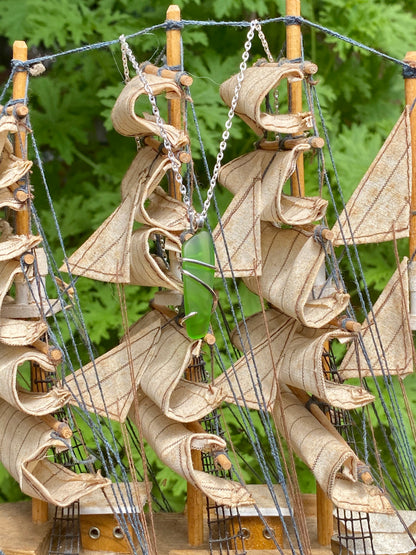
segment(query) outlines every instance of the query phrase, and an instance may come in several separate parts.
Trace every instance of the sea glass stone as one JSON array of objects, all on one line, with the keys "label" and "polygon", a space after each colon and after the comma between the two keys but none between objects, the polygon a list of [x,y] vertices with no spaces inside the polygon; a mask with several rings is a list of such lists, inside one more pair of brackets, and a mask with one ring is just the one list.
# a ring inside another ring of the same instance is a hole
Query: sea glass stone
[{"label": "sea glass stone", "polygon": [[192,339],[199,339],[204,337],[208,331],[209,327],[213,303],[213,298],[212,294],[203,284],[198,282],[193,276],[209,286],[212,290],[214,282],[214,276],[215,268],[206,267],[197,262],[202,262],[214,266],[215,260],[214,249],[210,234],[205,230],[199,232],[183,243],[182,248],[182,269],[192,275],[183,274],[183,285],[185,317],[193,312],[197,313],[185,320],[185,325],[188,336]]}]

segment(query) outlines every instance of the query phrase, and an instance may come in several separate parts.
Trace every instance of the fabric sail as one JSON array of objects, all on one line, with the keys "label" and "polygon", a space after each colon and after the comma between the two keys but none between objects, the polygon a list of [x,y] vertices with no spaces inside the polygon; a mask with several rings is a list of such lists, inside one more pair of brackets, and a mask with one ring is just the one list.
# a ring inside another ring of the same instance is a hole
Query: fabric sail
[{"label": "fabric sail", "polygon": [[[266,410],[272,410],[277,396],[277,380],[281,383],[293,386],[309,392],[325,403],[348,410],[364,406],[374,400],[374,396],[363,387],[346,384],[336,384],[324,378],[323,359],[326,342],[336,339],[351,340],[351,334],[344,330],[324,328],[319,330],[302,326],[295,320],[273,308],[263,313],[259,313],[252,316],[233,333],[232,340],[235,346],[244,351],[244,355],[223,375],[213,382],[216,386],[229,391],[226,400],[233,403],[244,404],[251,408],[263,408],[264,403]],[[244,336],[246,326],[248,330],[252,352]]]},{"label": "fabric sail", "polygon": [[251,291],[262,296],[275,307],[284,313],[296,319],[305,326],[317,328],[322,327],[343,311],[349,302],[349,295],[340,290],[336,290],[313,299],[313,290],[321,267],[324,262],[325,253],[322,247],[313,237],[294,229],[278,228],[267,222],[263,222],[261,230],[262,234],[262,251],[263,271],[261,277],[243,277],[244,282]]},{"label": "fabric sail", "polygon": [[409,232],[411,168],[412,163],[410,129],[409,108],[406,108],[388,137],[365,175],[347,203],[345,208],[332,230],[335,235],[334,244],[338,245],[356,243],[354,244],[374,243],[392,240],[408,236]]},{"label": "fabric sail", "polygon": [[306,143],[301,143],[291,150],[274,152],[260,149],[233,160],[220,169],[219,182],[235,195],[221,219],[221,225],[217,225],[213,235],[216,246],[219,263],[224,275],[247,276],[260,275],[262,271],[261,260],[261,240],[260,221],[278,222],[289,225],[305,225],[322,218],[326,212],[327,201],[319,197],[293,197],[283,193],[283,187],[296,168],[296,163],[299,155],[311,147]]},{"label": "fabric sail", "polygon": [[364,484],[357,480],[357,470],[358,458],[341,436],[328,430],[315,418],[286,386],[281,386],[281,393],[273,411],[276,424],[279,430],[287,439],[297,455],[309,466],[322,489],[338,508],[353,511],[358,511],[382,513],[392,513],[393,509],[387,499],[377,487]]},{"label": "fabric sail", "polygon": [[47,502],[57,506],[67,506],[74,502],[96,490],[110,484],[109,480],[102,477],[99,473],[95,474],[84,473],[78,474],[48,459],[48,451],[53,448],[59,452],[68,449],[64,442],[51,436],[51,428],[33,416],[25,414],[11,406],[5,400],[0,400],[0,427],[2,431],[0,438],[0,459],[8,471],[19,484],[21,491],[27,495]]},{"label": "fabric sail", "polygon": [[386,375],[399,375],[403,377],[413,372],[413,357],[412,334],[409,324],[409,310],[408,259],[404,258],[400,266],[393,275],[377,300],[363,325],[360,337],[353,342],[344,357],[339,369],[339,373],[344,379]]},{"label": "fabric sail", "polygon": [[216,476],[194,468],[191,454],[191,450],[216,451],[223,451],[226,447],[225,441],[217,436],[207,433],[196,433],[189,430],[181,423],[172,420],[165,416],[161,411],[150,399],[143,395],[137,401],[137,411],[132,410],[130,416],[132,420],[139,423],[144,436],[161,461],[201,491],[217,504],[233,507],[255,504],[246,488],[239,483]]},{"label": "fabric sail", "polygon": [[[256,132],[260,137],[265,130],[278,133],[299,133],[312,127],[312,118],[310,112],[295,114],[270,114],[261,110],[262,103],[269,92],[278,86],[281,80],[285,79],[289,82],[300,81],[304,78],[300,63],[264,63],[247,69],[242,82],[236,107],[235,113]],[[230,107],[238,81],[238,76],[234,75],[222,84],[220,88],[220,96],[226,104]]]}]

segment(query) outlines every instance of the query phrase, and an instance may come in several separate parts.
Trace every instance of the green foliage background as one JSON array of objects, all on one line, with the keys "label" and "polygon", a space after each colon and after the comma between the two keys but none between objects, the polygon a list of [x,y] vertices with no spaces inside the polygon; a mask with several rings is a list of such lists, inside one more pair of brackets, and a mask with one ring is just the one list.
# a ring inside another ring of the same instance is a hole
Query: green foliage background
[{"label": "green foliage background", "polygon": [[[119,136],[112,128],[109,117],[112,106],[123,85],[123,75],[119,46],[115,46],[59,58],[48,64],[46,76],[31,79],[29,93],[32,126],[44,161],[49,184],[66,246],[70,253],[96,229],[118,204],[120,182],[135,153],[134,140]],[[349,197],[400,114],[404,101],[403,84],[399,67],[341,41],[305,26],[303,30],[305,56],[319,64],[318,91],[325,114],[345,197]],[[16,0],[0,0],[1,72],[6,82],[11,51],[8,46],[16,39],[28,41],[31,57],[58,52],[82,45],[111,40],[164,21],[168,2],[149,0]],[[183,32],[185,69],[194,77],[192,95],[198,115],[205,147],[212,167],[227,111],[221,102],[218,92],[220,83],[237,71],[247,30],[239,28],[189,26]],[[364,0],[302,0],[303,17],[401,59],[416,46],[415,6],[413,0],[388,1]],[[99,353],[115,345],[122,330],[118,294],[114,287],[80,279],[79,292],[88,329]],[[235,20],[276,17],[284,14],[284,0],[180,0],[183,19],[212,20]],[[375,293],[381,290],[395,265],[393,255],[382,246],[372,248],[370,284]],[[165,38],[162,30],[129,40],[138,61],[156,60],[163,52]],[[234,121],[232,132],[232,140],[226,154],[227,161],[252,148],[255,137],[240,121]],[[52,245],[56,244],[56,234],[36,169],[33,176],[37,207]],[[152,291],[126,288],[131,322],[145,311]],[[284,24],[268,24],[263,27],[273,54],[277,55],[284,45]],[[0,500],[17,499],[18,489],[3,470],[0,474]],[[198,162],[202,157],[192,128],[194,159]],[[264,55],[257,38],[253,48],[253,58]],[[317,186],[312,178],[306,188],[312,195]],[[306,168],[308,179],[315,167],[312,158]],[[224,207],[229,198],[219,190],[219,201]],[[170,488],[172,477],[159,470]],[[310,478],[306,473],[302,479],[305,489]],[[201,182],[207,182],[201,169]]]}]

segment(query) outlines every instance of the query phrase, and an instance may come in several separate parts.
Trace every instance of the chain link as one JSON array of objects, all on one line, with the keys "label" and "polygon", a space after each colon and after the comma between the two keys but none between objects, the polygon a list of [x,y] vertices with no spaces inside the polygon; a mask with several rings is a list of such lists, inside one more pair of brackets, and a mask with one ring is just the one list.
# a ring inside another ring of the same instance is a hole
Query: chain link
[{"label": "chain link", "polygon": [[152,107],[152,112],[155,117],[156,122],[159,128],[159,133],[163,140],[172,169],[175,181],[177,182],[184,202],[187,208],[190,223],[195,220],[196,213],[191,205],[191,201],[187,193],[187,190],[182,178],[180,171],[181,164],[175,156],[173,150],[171,143],[165,131],[163,119],[161,118],[159,109],[156,102],[156,99],[143,71],[139,65],[123,34],[119,38],[122,48],[125,52],[131,63],[136,73],[141,79],[143,86]]},{"label": "chain link", "polygon": [[[269,63],[274,63],[275,61],[272,55],[266,38],[263,32],[260,24],[256,25],[256,30],[265,52]],[[274,107],[277,113],[279,110],[279,92],[278,88],[276,88],[273,95],[274,99]]]},{"label": "chain link", "polygon": [[125,42],[123,43],[122,41],[121,46],[122,62],[123,66],[124,76],[124,82],[127,83],[130,81],[130,74],[128,66],[128,60],[126,52],[126,44]]},{"label": "chain link", "polygon": [[245,50],[242,55],[242,61],[240,64],[240,71],[237,78],[237,83],[234,91],[234,95],[232,100],[230,109],[228,113],[228,118],[225,124],[225,129],[222,135],[222,140],[219,147],[219,151],[217,155],[216,162],[210,181],[210,185],[207,193],[207,197],[203,205],[203,209],[199,217],[202,225],[206,218],[217,181],[219,173],[229,137],[233,119],[246,69],[252,44],[252,40],[254,36],[254,32],[258,24],[258,20],[253,20],[250,25],[250,28],[247,35],[247,39],[244,45]]},{"label": "chain link", "polygon": [[174,155],[171,143],[164,129],[164,123],[162,119],[154,96],[150,86],[143,72],[133,54],[123,34],[119,38],[122,52],[124,72],[128,74],[127,58],[129,59],[134,69],[141,80],[152,107],[152,111],[159,129],[167,154],[172,166],[174,177],[179,186],[180,191],[188,212],[188,217],[192,226],[202,227],[206,219],[216,184],[229,137],[236,108],[249,57],[255,30],[259,31],[260,26],[257,20],[253,20],[250,25],[242,56],[242,60],[233,97],[218,152],[213,172],[210,181],[210,185],[207,192],[207,197],[204,203],[202,212],[198,214],[193,207],[180,171],[181,164]]}]

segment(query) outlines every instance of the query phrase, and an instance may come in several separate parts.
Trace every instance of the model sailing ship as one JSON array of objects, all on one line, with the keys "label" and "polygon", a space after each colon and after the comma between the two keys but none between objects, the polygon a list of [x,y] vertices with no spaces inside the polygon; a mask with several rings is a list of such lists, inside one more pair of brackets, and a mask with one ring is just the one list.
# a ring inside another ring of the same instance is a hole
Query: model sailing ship
[{"label": "model sailing ship", "polygon": [[[375,161],[330,231],[326,221],[327,200],[282,192],[287,181],[298,174],[303,153],[322,146],[312,112],[263,110],[264,101],[286,81],[293,87],[303,83],[312,91],[317,68],[313,63],[290,61],[298,57],[288,52],[288,60],[260,60],[247,68],[248,52],[255,32],[263,36],[259,23],[251,23],[240,72],[223,83],[219,93],[231,110],[203,212],[198,214],[192,204],[192,179],[188,188],[182,179],[181,162],[190,162],[189,136],[178,124],[163,122],[159,106],[163,97],[180,104],[190,93],[177,73],[137,64],[125,39],[121,38],[123,56],[131,62],[138,75],[127,81],[111,113],[116,131],[141,143],[121,185],[122,203],[60,269],[70,275],[64,294],[75,287],[74,275],[116,284],[128,284],[159,288],[146,314],[127,330],[118,346],[74,370],[64,351],[64,370],[54,379],[60,354],[50,343],[53,327],[46,323],[60,310],[66,316],[69,299],[59,294],[57,302],[47,299],[43,281],[46,271],[40,237],[31,234],[27,221],[31,197],[27,177],[32,163],[24,159],[25,105],[13,102],[1,115],[1,206],[19,214],[14,234],[4,220],[0,253],[2,268],[1,354],[3,363],[0,414],[0,459],[27,495],[58,507],[106,502],[116,514],[113,536],[124,540],[124,550],[149,552],[155,549],[142,508],[152,492],[134,481],[134,468],[123,486],[111,460],[115,453],[99,427],[104,421],[131,422],[162,461],[205,495],[228,524],[211,544],[223,549],[234,532],[228,525],[248,507],[254,507],[277,550],[287,545],[293,552],[309,552],[308,538],[300,531],[305,520],[297,514],[296,497],[289,475],[279,474],[280,497],[265,471],[265,480],[286,536],[279,542],[250,486],[230,477],[226,440],[206,429],[204,422],[225,403],[236,405],[242,422],[252,424],[250,409],[258,411],[278,461],[279,453],[272,423],[296,454],[310,467],[320,487],[337,510],[350,512],[354,521],[372,515],[373,537],[351,547],[347,538],[357,532],[339,512],[338,538],[333,543],[333,553],[393,553],[392,546],[377,546],[377,517],[389,531],[395,527],[393,543],[397,553],[411,553],[415,548],[412,513],[396,514],[386,489],[373,482],[372,472],[326,417],[358,410],[376,401],[364,380],[367,376],[404,376],[413,371],[412,311],[408,299],[413,267],[404,258],[361,327],[355,319],[333,248],[370,242],[394,241],[409,234],[412,162],[410,116],[407,108]],[[235,285],[237,277],[264,302],[262,311],[239,321],[221,351],[214,341],[223,334],[220,319],[209,315],[215,307],[213,252],[215,247],[217,274]],[[90,472],[71,471],[61,452],[75,456],[71,445],[74,411],[92,430],[106,478],[94,470],[91,459],[83,462]],[[253,151],[220,167],[234,113],[261,138]],[[234,196],[213,233],[213,247],[203,227],[217,178]],[[204,355],[217,367],[209,381],[194,380],[189,369]],[[336,373],[329,362],[333,341],[351,344]],[[149,97],[152,114],[136,114],[135,103],[140,96]],[[195,451],[212,457],[214,473],[200,467]],[[89,550],[101,536],[100,524],[88,527]],[[20,378],[23,363],[30,363],[31,386],[24,386]],[[244,533],[239,527],[234,546],[244,552]],[[166,175],[169,179],[170,192],[159,186]],[[259,447],[253,428],[249,432],[254,449]],[[9,137],[14,138],[14,155]]]}]

